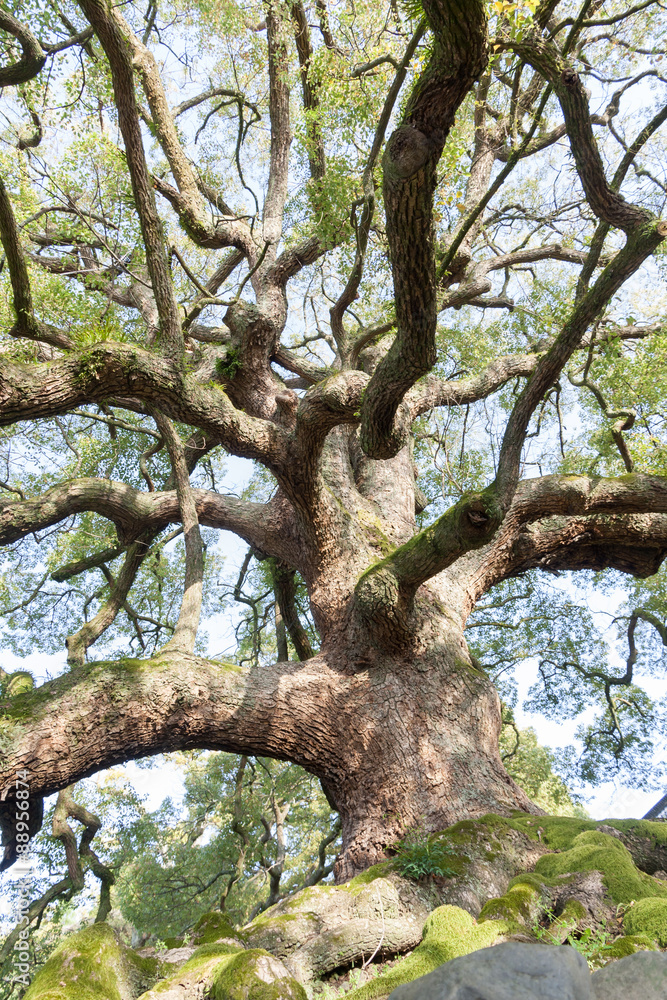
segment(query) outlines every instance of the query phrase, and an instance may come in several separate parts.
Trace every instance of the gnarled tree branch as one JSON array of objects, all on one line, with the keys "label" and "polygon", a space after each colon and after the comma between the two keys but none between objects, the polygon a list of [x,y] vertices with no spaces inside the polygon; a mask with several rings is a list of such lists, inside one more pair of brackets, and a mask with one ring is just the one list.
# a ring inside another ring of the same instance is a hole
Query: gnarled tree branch
[{"label": "gnarled tree branch", "polygon": [[28,82],[40,73],[47,59],[47,54],[43,49],[40,43],[27,26],[21,23],[7,11],[0,10],[0,29],[5,31],[17,38],[22,50],[22,54],[19,61],[10,66],[0,68],[0,87],[13,86]]},{"label": "gnarled tree branch", "polygon": [[384,192],[397,317],[397,334],[392,347],[375,371],[363,400],[361,441],[363,449],[370,457],[385,458],[396,454],[405,442],[407,427],[401,421],[395,428],[395,418],[405,392],[432,367],[436,359],[435,334],[437,307],[432,222],[433,195],[437,181],[436,166],[459,106],[484,68],[487,54],[486,17],[482,0],[430,0],[423,5],[434,36],[433,51],[429,63],[415,85],[401,123],[388,142],[384,158]]}]

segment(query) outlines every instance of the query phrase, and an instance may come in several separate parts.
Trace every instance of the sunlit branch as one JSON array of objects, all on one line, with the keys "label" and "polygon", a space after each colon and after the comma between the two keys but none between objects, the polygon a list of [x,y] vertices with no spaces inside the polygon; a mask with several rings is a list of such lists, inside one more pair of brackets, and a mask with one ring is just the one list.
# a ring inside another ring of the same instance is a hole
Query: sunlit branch
[{"label": "sunlit branch", "polygon": [[178,621],[173,635],[165,647],[164,651],[192,653],[194,649],[201,613],[203,591],[204,553],[196,506],[190,481],[182,440],[175,430],[171,421],[157,410],[152,412],[157,426],[169,452],[179,505],[185,543],[185,572],[184,591]]},{"label": "sunlit branch", "polygon": [[140,222],[146,254],[146,259],[160,320],[164,350],[175,360],[183,357],[183,337],[169,272],[162,235],[162,226],[157,213],[150,176],[146,164],[135,92],[132,62],[127,40],[114,16],[102,0],[79,0],[80,5],[99,38],[109,60],[121,128],[136,207]]}]

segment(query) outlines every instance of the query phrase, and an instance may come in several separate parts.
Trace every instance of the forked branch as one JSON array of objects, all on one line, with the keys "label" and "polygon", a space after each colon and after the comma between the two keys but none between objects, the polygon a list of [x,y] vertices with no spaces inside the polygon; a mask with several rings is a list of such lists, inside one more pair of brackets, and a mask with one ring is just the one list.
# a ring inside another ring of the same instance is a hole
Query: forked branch
[{"label": "forked branch", "polygon": [[5,10],[0,10],[0,29],[7,32],[15,37],[21,46],[22,52],[21,58],[15,63],[9,66],[0,68],[0,88],[8,86],[14,86],[25,83],[37,76],[41,71],[47,59],[47,54],[42,48],[40,43],[27,26],[23,24]]}]

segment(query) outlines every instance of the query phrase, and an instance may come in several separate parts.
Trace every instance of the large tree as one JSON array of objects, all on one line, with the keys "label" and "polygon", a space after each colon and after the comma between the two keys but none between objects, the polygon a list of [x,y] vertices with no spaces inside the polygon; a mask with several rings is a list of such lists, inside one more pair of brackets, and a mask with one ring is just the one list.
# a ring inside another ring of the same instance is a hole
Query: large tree
[{"label": "large tree", "polygon": [[[6,602],[12,627],[44,629],[48,611],[70,620],[67,673],[3,704],[1,776],[11,863],[15,774],[28,769],[36,824],[41,798],[109,765],[171,749],[208,748],[294,760],[318,777],[342,821],[343,845],[335,873],[341,880],[370,864],[409,827],[441,828],[461,818],[535,807],[507,773],[498,754],[501,702],[487,673],[468,651],[463,629],[479,598],[495,585],[537,567],[567,570],[614,568],[641,578],[656,572],[667,552],[667,484],[648,447],[634,454],[626,436],[635,415],[603,380],[627,343],[660,338],[661,323],[627,321],[627,298],[652,279],[667,225],[659,216],[666,189],[652,160],[667,111],[659,66],[667,17],[660,2],[427,0],[414,6],[269,0],[257,8],[230,0],[111,5],[104,0],[55,0],[43,11],[16,0],[0,11],[6,108],[0,201],[6,304],[0,365],[0,419],[7,470],[0,509],[0,538],[8,553],[5,597],[22,583],[23,600]],[[216,603],[205,551],[208,528],[234,531],[269,568],[281,624],[276,662],[235,666],[196,654],[201,607]],[[555,449],[554,422],[566,389],[574,400],[574,437],[590,395],[606,422],[606,466],[633,474],[604,476],[587,455],[528,479],[527,446]],[[457,430],[461,456],[482,455],[475,470],[444,476],[446,502],[424,515],[415,451],[443,439],[437,414]],[[161,646],[166,603],[165,546],[183,527],[183,595],[170,640]],[[215,488],[219,450],[263,468],[253,499]],[[91,646],[129,629],[142,658],[88,659]],[[297,610],[301,585],[320,638],[317,652]],[[488,418],[490,452],[468,418],[483,400]]]}]

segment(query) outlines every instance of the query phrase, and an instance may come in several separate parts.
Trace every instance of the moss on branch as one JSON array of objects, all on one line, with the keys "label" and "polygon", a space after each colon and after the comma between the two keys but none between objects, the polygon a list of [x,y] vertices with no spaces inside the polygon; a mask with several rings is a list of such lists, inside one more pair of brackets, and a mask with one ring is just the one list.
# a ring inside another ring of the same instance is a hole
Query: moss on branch
[{"label": "moss on branch", "polygon": [[385,641],[401,641],[410,628],[410,620],[415,593],[420,585],[452,564],[466,552],[480,547],[488,542],[501,523],[502,512],[491,489],[480,493],[468,495],[447,511],[434,523],[395,550],[390,556],[370,567],[362,576],[355,589],[356,607],[363,621],[374,629],[377,635]]}]

